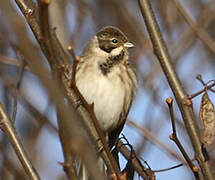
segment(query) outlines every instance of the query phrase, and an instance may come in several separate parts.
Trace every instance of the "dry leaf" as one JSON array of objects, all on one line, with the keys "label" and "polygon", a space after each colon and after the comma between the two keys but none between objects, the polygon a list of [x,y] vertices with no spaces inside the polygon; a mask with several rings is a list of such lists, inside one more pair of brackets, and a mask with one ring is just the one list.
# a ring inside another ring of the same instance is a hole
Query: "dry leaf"
[{"label": "dry leaf", "polygon": [[200,110],[200,118],[202,123],[203,129],[201,137],[201,142],[203,143],[204,147],[209,145],[212,144],[213,141],[215,137],[215,113],[214,106],[209,97],[206,91],[202,97],[201,105]]}]

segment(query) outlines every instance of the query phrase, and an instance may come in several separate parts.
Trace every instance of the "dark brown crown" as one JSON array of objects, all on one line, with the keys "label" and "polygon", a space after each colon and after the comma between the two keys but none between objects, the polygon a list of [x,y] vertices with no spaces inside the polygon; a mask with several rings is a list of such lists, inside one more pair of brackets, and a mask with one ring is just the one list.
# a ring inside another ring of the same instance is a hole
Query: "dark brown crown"
[{"label": "dark brown crown", "polygon": [[[103,28],[96,34],[98,39],[99,45],[100,48],[106,52],[110,53],[113,49],[123,45],[126,42],[128,42],[128,40],[124,33],[119,29],[115,27],[109,26]],[[117,40],[117,44],[116,42],[115,44],[113,39]]]}]

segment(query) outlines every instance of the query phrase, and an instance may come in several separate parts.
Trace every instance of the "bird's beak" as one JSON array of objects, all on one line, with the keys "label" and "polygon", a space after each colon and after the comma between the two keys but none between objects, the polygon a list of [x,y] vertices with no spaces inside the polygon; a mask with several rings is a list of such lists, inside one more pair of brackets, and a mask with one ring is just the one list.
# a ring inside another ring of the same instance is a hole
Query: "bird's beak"
[{"label": "bird's beak", "polygon": [[126,44],[125,42],[123,46],[127,48],[130,48],[135,46],[130,42],[126,42]]}]

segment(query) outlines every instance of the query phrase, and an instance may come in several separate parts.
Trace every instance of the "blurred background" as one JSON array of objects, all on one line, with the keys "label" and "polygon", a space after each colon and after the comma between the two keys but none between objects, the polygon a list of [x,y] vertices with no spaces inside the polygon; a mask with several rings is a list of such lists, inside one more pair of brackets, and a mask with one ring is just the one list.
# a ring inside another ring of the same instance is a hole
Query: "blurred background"
[{"label": "blurred background", "polygon": [[[152,46],[138,5],[138,1],[130,0],[60,0],[52,0],[50,7],[51,26],[56,28],[57,35],[65,50],[70,43],[74,48],[77,55],[81,53],[86,42],[103,26],[110,25],[119,27],[136,46],[130,52],[131,59],[137,68],[138,76],[138,91],[123,132],[138,154],[140,158],[148,163],[152,170],[157,170],[174,166],[181,163],[183,158],[176,146],[168,137],[172,132],[168,108],[165,102],[166,98],[173,96],[159,63],[153,52]],[[47,62],[26,21],[14,1],[0,0],[0,100],[13,120],[14,102],[17,102],[17,111],[15,125],[27,152],[43,180],[62,180],[66,177],[59,162],[63,162],[62,150],[57,132],[57,124],[55,108],[49,98],[49,94],[34,74],[25,66],[22,76],[20,78],[20,67],[24,62],[18,47],[30,47],[32,51],[36,52],[37,57],[31,59],[41,59],[47,67]],[[215,79],[215,0],[151,0],[154,11],[171,56],[172,60],[180,79],[188,94],[192,94],[202,89],[202,85],[195,77],[200,73],[205,81]],[[27,178],[6,136],[0,131],[0,180],[21,179]],[[174,111],[177,121],[177,132],[180,140],[191,159],[195,156],[179,110],[176,103],[174,103]],[[187,180],[194,179],[193,174],[186,165],[175,169],[156,173],[156,179],[161,180],[171,179],[178,180]],[[201,96],[193,99],[193,107],[200,127],[199,114]],[[214,158],[215,143],[207,148],[211,158]],[[19,40],[24,37],[28,39],[28,43],[24,44]],[[209,96],[215,104],[215,95],[209,92]],[[125,160],[121,157],[121,166],[125,167]],[[36,3],[30,4],[36,8]],[[139,179],[137,174],[134,179]]]}]

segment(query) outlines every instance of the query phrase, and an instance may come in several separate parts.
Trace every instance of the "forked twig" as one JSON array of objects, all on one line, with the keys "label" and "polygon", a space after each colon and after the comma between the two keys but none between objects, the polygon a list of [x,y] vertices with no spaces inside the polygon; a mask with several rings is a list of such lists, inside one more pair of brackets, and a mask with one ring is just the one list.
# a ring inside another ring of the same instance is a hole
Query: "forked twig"
[{"label": "forked twig", "polygon": [[[211,92],[215,92],[215,90],[211,89],[215,86],[215,81],[213,80],[211,80],[206,83],[204,82],[200,74],[198,75],[197,75],[196,79],[197,79],[201,82],[204,87],[205,88],[193,94],[188,96],[188,100],[189,98],[190,100],[203,93],[207,91],[208,90],[213,91]],[[210,85],[208,84],[211,83]]]},{"label": "forked twig", "polygon": [[171,120],[173,133],[170,135],[170,139],[173,140],[181,152],[188,164],[195,177],[195,178],[199,180],[200,178],[198,173],[199,169],[196,165],[193,164],[191,159],[189,157],[179,140],[177,136],[176,130],[175,121],[173,110],[173,98],[170,97],[166,99],[167,104],[168,104]]}]

